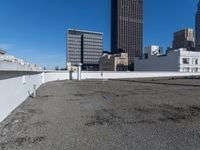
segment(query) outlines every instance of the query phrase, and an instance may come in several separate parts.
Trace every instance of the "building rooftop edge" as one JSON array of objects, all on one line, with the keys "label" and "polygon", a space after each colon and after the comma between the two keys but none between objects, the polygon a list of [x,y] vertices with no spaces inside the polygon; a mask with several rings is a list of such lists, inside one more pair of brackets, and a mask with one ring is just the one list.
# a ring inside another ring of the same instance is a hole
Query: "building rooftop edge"
[{"label": "building rooftop edge", "polygon": [[194,32],[194,29],[192,28],[186,27],[188,28],[183,28],[174,32],[175,33],[182,31],[189,30],[193,30]]},{"label": "building rooftop edge", "polygon": [[102,34],[103,36],[103,32],[101,32],[89,31],[85,30],[73,29],[69,28],[71,29],[67,29],[67,31],[76,31],[89,33]]}]

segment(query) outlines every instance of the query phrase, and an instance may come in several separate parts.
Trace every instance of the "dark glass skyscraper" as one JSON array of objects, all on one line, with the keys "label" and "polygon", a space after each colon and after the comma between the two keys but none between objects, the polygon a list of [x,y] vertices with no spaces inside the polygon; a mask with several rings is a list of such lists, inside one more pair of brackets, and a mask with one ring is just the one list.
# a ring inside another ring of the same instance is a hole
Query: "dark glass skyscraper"
[{"label": "dark glass skyscraper", "polygon": [[113,53],[117,53],[120,51],[126,52],[128,53],[129,61],[129,65],[134,63],[134,57],[139,57],[142,55],[143,41],[143,0],[111,0],[111,49]]},{"label": "dark glass skyscraper", "polygon": [[196,12],[195,27],[195,45],[196,51],[200,51],[200,2],[199,0],[197,12]]}]

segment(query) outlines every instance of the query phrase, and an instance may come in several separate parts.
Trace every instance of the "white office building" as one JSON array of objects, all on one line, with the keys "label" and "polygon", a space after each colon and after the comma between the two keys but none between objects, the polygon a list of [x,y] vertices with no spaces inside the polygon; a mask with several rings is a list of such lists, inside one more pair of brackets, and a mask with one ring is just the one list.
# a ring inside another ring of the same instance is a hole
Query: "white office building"
[{"label": "white office building", "polygon": [[187,51],[187,49],[183,48],[178,49],[173,51],[168,52],[165,54],[162,53],[162,48],[161,48],[158,46],[150,46],[145,48],[143,57],[141,58],[137,58],[135,61],[135,71],[166,71],[185,72],[200,72],[200,52],[191,51]]}]

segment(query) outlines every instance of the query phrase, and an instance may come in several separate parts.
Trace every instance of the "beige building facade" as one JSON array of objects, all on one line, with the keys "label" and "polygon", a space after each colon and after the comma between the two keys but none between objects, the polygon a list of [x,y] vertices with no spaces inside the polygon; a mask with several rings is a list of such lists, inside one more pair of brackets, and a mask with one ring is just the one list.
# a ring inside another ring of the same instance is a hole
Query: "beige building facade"
[{"label": "beige building facade", "polygon": [[128,71],[128,54],[126,53],[122,53],[118,54],[102,54],[104,55],[100,58],[99,62],[100,66],[100,71]]}]

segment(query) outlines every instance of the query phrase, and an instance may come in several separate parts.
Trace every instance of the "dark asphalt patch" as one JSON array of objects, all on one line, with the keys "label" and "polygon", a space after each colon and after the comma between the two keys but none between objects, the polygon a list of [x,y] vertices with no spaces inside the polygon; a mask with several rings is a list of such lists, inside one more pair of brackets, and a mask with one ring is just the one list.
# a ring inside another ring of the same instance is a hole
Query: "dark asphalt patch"
[{"label": "dark asphalt patch", "polygon": [[74,96],[79,97],[83,97],[87,96],[87,94],[77,93],[78,94],[74,94]]},{"label": "dark asphalt patch", "polygon": [[95,112],[94,116],[91,116],[90,118],[91,120],[84,125],[91,127],[90,126],[106,125],[104,124],[111,125],[116,125],[120,124],[124,121],[123,118],[122,118],[112,109],[101,109],[103,110],[99,110]]},{"label": "dark asphalt patch", "polygon": [[38,121],[31,124],[32,127],[36,127],[36,128],[45,126],[51,122],[48,121]]},{"label": "dark asphalt patch", "polygon": [[195,106],[181,107],[177,107],[170,105],[168,105],[164,104],[166,105],[153,106],[155,107],[147,108],[135,108],[135,111],[141,114],[141,115],[145,115],[150,116],[157,115],[161,114],[159,115],[163,117],[157,118],[153,118],[155,119],[151,121],[157,122],[159,121],[162,122],[168,122],[179,123],[181,121],[186,121],[184,120],[191,121],[196,117],[200,117],[200,106]]},{"label": "dark asphalt patch", "polygon": [[52,95],[44,95],[40,96],[42,95],[37,95],[37,97],[42,98],[48,98],[54,96]]},{"label": "dark asphalt patch", "polygon": [[[96,111],[95,114],[89,117],[89,121],[84,124],[89,127],[94,126],[111,125],[109,126],[116,125],[126,125],[147,124],[153,124],[161,122],[166,122],[179,123],[182,121],[193,121],[194,118],[200,118],[200,107],[198,106],[178,107],[177,107],[170,105],[161,105],[157,106],[155,105],[154,107],[150,108],[136,108],[133,110],[131,110],[132,112],[129,118],[121,117],[123,116],[118,114],[112,109],[104,109]],[[136,117],[135,121],[131,118],[133,118]],[[147,118],[148,119],[143,119],[143,118]],[[126,111],[126,109],[123,110]],[[129,112],[130,114],[130,109]],[[126,113],[128,112],[123,112]]]},{"label": "dark asphalt patch", "polygon": [[6,142],[0,143],[0,148],[3,150],[9,149],[7,148],[9,147],[11,148],[16,146],[17,147],[22,147],[27,144],[38,144],[38,143],[43,141],[47,138],[44,136],[39,136],[37,137],[32,137],[34,138],[30,137],[20,137],[13,139],[10,140]]}]

